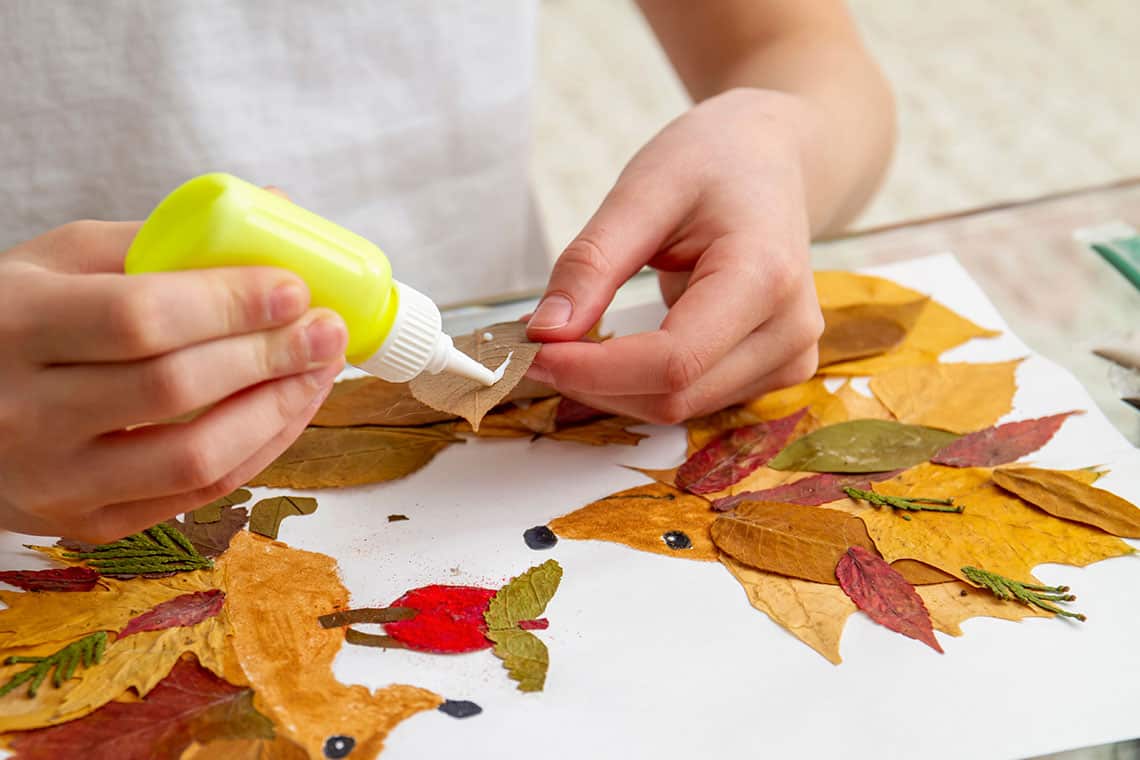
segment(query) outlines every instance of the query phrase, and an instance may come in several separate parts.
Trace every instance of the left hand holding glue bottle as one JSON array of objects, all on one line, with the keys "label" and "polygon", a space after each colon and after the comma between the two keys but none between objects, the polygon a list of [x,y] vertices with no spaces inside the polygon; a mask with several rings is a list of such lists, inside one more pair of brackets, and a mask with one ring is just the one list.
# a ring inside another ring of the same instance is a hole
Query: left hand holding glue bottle
[{"label": "left hand holding glue bottle", "polygon": [[[232,492],[269,464],[297,438],[326,397],[346,359],[385,379],[402,382],[422,372],[457,371],[491,384],[495,374],[454,349],[440,329],[440,312],[428,298],[392,280],[387,258],[373,245],[272,193],[228,175],[211,173],[184,183],[157,206],[144,224],[76,221],[0,254],[0,451],[0,529],[107,543]],[[196,414],[190,421],[162,422]]]}]

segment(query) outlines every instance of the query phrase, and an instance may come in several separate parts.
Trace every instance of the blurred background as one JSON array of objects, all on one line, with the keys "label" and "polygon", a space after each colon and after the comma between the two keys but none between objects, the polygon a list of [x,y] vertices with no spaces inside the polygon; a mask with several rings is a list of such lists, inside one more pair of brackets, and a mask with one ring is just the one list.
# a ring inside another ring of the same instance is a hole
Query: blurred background
[{"label": "blurred background", "polygon": [[[895,87],[900,113],[900,140],[891,171],[879,196],[854,226],[858,229],[1072,189],[1140,174],[1140,102],[1136,62],[1140,13],[1138,0],[1049,0],[996,3],[991,0],[849,0],[865,39]],[[633,153],[661,127],[687,107],[687,97],[632,0],[542,0],[533,174],[553,253],[576,234]]]}]

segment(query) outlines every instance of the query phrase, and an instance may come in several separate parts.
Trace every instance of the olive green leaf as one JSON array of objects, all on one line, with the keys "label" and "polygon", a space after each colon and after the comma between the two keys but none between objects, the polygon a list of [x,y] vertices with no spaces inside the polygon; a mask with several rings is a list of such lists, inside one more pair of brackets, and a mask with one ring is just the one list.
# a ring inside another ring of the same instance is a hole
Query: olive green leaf
[{"label": "olive green leaf", "polygon": [[938,429],[878,419],[864,419],[843,422],[822,428],[798,439],[787,446],[768,463],[768,467],[775,470],[838,473],[858,473],[879,472],[910,467],[926,461],[940,449],[958,438],[957,434]]}]

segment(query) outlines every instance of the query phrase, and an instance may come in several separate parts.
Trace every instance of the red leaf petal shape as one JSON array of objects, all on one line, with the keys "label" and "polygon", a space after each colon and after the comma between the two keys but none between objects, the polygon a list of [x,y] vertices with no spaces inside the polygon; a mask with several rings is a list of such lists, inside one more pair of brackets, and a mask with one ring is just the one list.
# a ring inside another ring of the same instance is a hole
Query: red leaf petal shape
[{"label": "red leaf petal shape", "polygon": [[1073,411],[1045,417],[1003,424],[965,435],[939,450],[930,461],[936,464],[958,467],[989,467],[1013,462],[1045,445],[1053,436],[1068,417],[1079,412]]},{"label": "red leaf petal shape", "polygon": [[733,429],[719,435],[689,457],[678,469],[675,479],[675,486],[694,494],[712,493],[733,485],[767,462],[782,450],[799,422],[807,412],[806,407],[786,417]]},{"label": "red leaf petal shape", "polygon": [[412,650],[435,653],[462,653],[488,648],[493,644],[484,636],[487,629],[484,614],[491,599],[496,594],[496,590],[467,586],[432,585],[411,590],[388,606],[414,609],[418,614],[408,619],[384,624],[385,632]]},{"label": "red leaf petal shape", "polygon": [[712,501],[712,510],[718,512],[730,511],[741,503],[748,501],[765,501],[789,503],[808,506],[817,506],[841,499],[846,497],[843,487],[866,489],[871,483],[889,479],[899,474],[902,469],[879,473],[849,474],[836,475],[828,473],[815,475],[790,483],[763,490],[744,492]]},{"label": "red leaf petal shape", "polygon": [[251,689],[234,686],[218,678],[194,661],[185,659],[179,661],[167,676],[143,700],[135,702],[112,702],[82,718],[55,726],[11,735],[11,748],[19,760],[56,760],[67,757],[81,757],[85,760],[149,760],[153,758],[178,757],[194,741],[205,743],[219,739],[273,738],[273,724],[254,709]]},{"label": "red leaf petal shape", "polygon": [[93,590],[98,581],[99,575],[97,571],[87,567],[76,566],[62,569],[52,569],[36,571],[10,571],[0,572],[0,581],[28,591],[47,591],[80,592]]},{"label": "red leaf petal shape", "polygon": [[217,588],[209,590],[185,594],[161,603],[130,620],[116,638],[121,639],[139,632],[160,630],[174,627],[191,626],[216,615],[221,611],[224,603],[225,593]]},{"label": "red leaf petal shape", "polygon": [[931,618],[921,598],[910,583],[886,562],[863,547],[852,546],[840,559],[836,567],[836,576],[841,587],[851,600],[874,621],[892,630],[925,643],[940,653],[944,652],[934,635]]}]

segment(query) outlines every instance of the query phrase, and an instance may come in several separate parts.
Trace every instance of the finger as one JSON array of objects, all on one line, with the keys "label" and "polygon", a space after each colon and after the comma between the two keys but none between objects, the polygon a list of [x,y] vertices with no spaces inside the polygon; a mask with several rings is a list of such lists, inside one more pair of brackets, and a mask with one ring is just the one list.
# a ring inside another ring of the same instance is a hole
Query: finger
[{"label": "finger", "polygon": [[342,361],[347,343],[347,329],[337,313],[324,309],[312,309],[301,319],[284,327],[210,341],[139,362],[65,365],[46,368],[41,374],[37,389],[45,406],[54,410],[53,418],[66,421],[73,433],[99,434],[143,423],[170,419],[207,407],[242,390],[266,381],[312,370],[335,361]]},{"label": "finger", "polygon": [[106,494],[106,503],[140,500],[180,494],[205,488],[220,480],[257,452],[306,410],[313,398],[325,392],[325,386],[331,384],[340,368],[338,363],[326,368],[265,383],[230,397],[191,422],[149,426],[107,436],[99,440],[86,457],[86,475],[76,487],[84,491]]},{"label": "finger", "polygon": [[687,288],[692,272],[682,271],[675,272],[669,271],[659,271],[657,275],[661,294],[666,306],[672,307]]},{"label": "finger", "polygon": [[123,273],[124,261],[128,249],[142,223],[138,222],[110,222],[83,220],[69,223],[49,231],[17,248],[14,253],[18,256],[60,273]]},{"label": "finger", "polygon": [[265,267],[236,267],[131,275],[95,274],[78,277],[65,275],[43,278],[42,286],[26,299],[34,317],[26,326],[30,357],[46,364],[135,360],[155,356],[204,341],[285,325],[301,316],[308,306],[309,292],[303,281],[288,271]]},{"label": "finger", "polygon": [[571,392],[610,395],[677,393],[691,386],[759,325],[772,317],[788,298],[789,276],[783,269],[782,258],[747,255],[740,241],[722,238],[706,251],[694,271],[691,284],[668,313],[659,330],[622,337],[599,344],[561,343],[544,345],[534,362],[557,385]]},{"label": "finger", "polygon": [[653,257],[683,218],[695,199],[692,189],[679,191],[674,185],[656,174],[641,172],[623,175],[576,239],[569,244],[556,262],[543,298],[528,324],[528,334],[533,340],[550,341],[578,340],[599,320],[618,288]]}]

